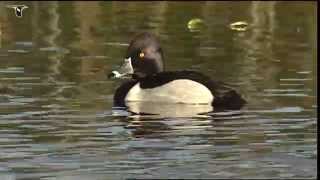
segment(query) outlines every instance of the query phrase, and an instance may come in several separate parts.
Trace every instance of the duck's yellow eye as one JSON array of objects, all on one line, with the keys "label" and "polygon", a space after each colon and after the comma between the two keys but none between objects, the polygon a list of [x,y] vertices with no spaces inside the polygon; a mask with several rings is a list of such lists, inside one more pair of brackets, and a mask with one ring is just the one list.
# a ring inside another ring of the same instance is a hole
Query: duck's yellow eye
[{"label": "duck's yellow eye", "polygon": [[145,55],[142,51],[139,55],[140,58],[143,58]]}]

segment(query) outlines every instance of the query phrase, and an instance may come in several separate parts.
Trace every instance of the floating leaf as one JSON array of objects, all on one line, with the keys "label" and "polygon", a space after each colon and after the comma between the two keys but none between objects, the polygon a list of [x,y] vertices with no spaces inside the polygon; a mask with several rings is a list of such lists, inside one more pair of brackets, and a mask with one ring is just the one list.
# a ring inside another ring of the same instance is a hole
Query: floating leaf
[{"label": "floating leaf", "polygon": [[193,18],[195,19],[192,19],[189,21],[187,27],[188,25],[188,28],[191,32],[200,31],[200,30],[204,25],[204,24],[203,20],[198,18]]},{"label": "floating leaf", "polygon": [[235,22],[230,24],[230,28],[233,30],[240,31],[246,31],[248,27],[248,23],[244,21],[237,21],[239,22]]}]

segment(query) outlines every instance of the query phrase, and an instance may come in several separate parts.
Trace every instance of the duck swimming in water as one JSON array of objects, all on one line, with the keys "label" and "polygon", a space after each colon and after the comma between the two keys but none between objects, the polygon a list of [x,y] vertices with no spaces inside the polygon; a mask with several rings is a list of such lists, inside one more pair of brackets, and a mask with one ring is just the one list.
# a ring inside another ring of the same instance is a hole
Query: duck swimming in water
[{"label": "duck swimming in water", "polygon": [[119,107],[126,107],[132,102],[144,102],[156,104],[186,104],[190,105],[193,104],[209,105],[215,108],[213,109],[228,110],[236,110],[241,108],[246,102],[241,96],[241,95],[224,83],[213,80],[209,77],[199,72],[187,70],[175,71],[164,71],[163,52],[159,41],[156,36],[150,33],[140,33],[131,42],[128,48],[124,62],[119,71],[112,71],[109,75],[109,77],[117,78],[130,77],[130,79],[123,83],[116,91],[114,95],[114,106]]}]

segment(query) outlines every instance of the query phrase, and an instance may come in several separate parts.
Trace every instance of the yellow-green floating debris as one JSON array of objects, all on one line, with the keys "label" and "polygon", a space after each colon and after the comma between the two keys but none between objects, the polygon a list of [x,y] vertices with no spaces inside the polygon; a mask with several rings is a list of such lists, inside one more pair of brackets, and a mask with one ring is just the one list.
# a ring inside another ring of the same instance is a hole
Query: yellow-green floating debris
[{"label": "yellow-green floating debris", "polygon": [[248,25],[249,25],[247,22],[243,21],[240,21],[232,23],[229,25],[230,29],[237,31],[246,31],[248,29]]},{"label": "yellow-green floating debris", "polygon": [[192,19],[189,21],[187,26],[188,28],[191,32],[200,31],[202,27],[203,28],[204,27],[204,23],[202,19],[197,18],[193,18],[195,19]]}]

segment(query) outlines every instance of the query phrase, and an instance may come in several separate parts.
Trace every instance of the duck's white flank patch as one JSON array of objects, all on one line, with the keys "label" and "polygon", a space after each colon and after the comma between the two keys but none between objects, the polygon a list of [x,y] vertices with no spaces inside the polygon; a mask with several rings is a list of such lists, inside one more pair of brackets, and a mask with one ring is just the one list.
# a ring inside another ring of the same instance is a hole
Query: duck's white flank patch
[{"label": "duck's white flank patch", "polygon": [[199,115],[199,114],[206,113],[213,111],[213,106],[210,104],[190,104],[174,103],[170,103],[148,102],[126,102],[129,111],[132,112],[139,114],[142,113],[157,115],[157,117],[195,117]]},{"label": "duck's white flank patch", "polygon": [[133,87],[129,91],[125,98],[125,101],[156,102],[176,103],[197,104],[211,104],[214,98],[212,94],[208,88],[201,84],[197,82],[191,80],[185,79],[178,79],[180,80],[175,80],[158,87],[148,89],[144,89],[140,88],[140,83],[138,83]]}]

